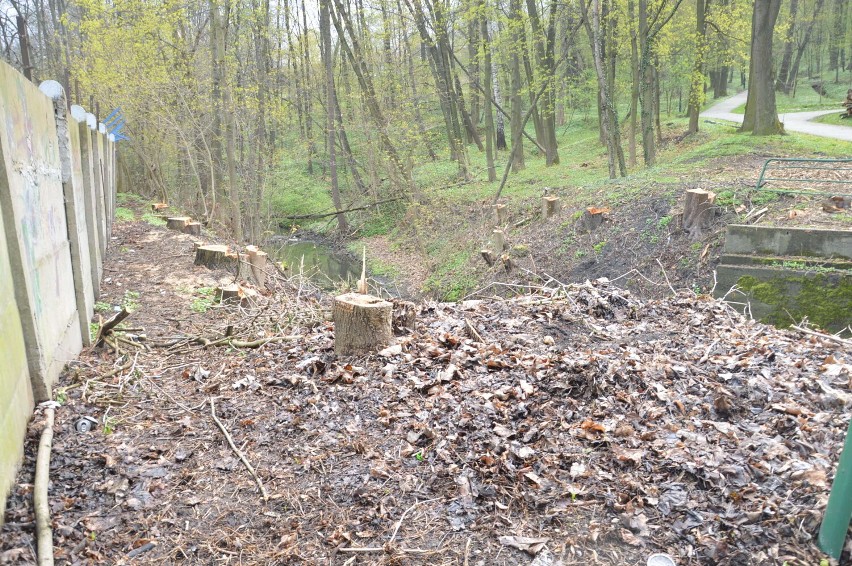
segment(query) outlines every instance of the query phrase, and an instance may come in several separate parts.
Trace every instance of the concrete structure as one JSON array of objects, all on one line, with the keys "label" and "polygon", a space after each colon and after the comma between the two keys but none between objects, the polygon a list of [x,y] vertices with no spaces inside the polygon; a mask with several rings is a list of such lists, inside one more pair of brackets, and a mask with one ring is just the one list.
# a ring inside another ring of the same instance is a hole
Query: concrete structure
[{"label": "concrete structure", "polygon": [[0,62],[0,161],[0,432],[0,522],[6,495],[20,460],[27,424],[35,401],[51,399],[53,386],[66,362],[75,358],[89,338],[89,327],[102,271],[102,262],[115,199],[114,165],[115,145],[88,123],[88,115],[76,110],[78,120],[67,116],[65,96],[60,85],[53,81],[43,82],[41,90],[4,63]]},{"label": "concrete structure", "polygon": [[852,324],[852,231],[731,225],[727,229],[724,251],[717,272],[716,297],[724,297],[740,310],[747,312],[756,319],[782,326],[798,323],[807,318],[809,322],[832,332],[840,331]]}]

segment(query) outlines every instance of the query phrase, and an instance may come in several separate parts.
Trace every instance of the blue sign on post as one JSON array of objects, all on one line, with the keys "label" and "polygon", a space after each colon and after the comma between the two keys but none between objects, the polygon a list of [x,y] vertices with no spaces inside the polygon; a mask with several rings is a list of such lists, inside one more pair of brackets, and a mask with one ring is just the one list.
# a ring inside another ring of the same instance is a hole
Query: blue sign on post
[{"label": "blue sign on post", "polygon": [[129,138],[123,134],[121,132],[126,122],[121,112],[120,107],[117,107],[107,116],[103,122],[107,129],[108,133],[113,134],[116,142],[123,140],[129,140]]}]

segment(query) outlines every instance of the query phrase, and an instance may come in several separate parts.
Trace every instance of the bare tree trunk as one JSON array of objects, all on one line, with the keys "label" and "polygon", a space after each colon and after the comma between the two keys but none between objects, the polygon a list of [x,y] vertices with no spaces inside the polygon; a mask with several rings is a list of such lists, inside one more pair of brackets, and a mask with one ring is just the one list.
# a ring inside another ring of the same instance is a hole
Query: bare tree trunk
[{"label": "bare tree trunk", "polygon": [[815,0],[813,16],[806,26],[803,38],[798,48],[785,88],[785,92],[788,93],[793,90],[798,78],[800,64],[804,52],[809,42],[815,24],[818,18],[824,4],[824,0]]},{"label": "bare tree trunk", "polygon": [[699,116],[701,105],[704,100],[704,71],[703,73],[705,51],[706,21],[706,11],[709,6],[711,0],[707,0],[706,5],[704,0],[696,0],[696,36],[697,46],[693,68],[689,99],[689,120],[688,133],[692,134],[698,132],[699,126]]},{"label": "bare tree trunk", "polygon": [[[492,58],[489,35],[487,16],[483,14],[480,18],[481,49],[484,55],[483,73],[484,85],[484,89],[487,94],[484,98],[485,124],[486,130],[486,155],[488,174],[488,178],[490,182],[496,181],[496,172],[494,158],[494,123],[491,99],[492,87]],[[482,6],[482,0],[478,3]]]},{"label": "bare tree trunk", "polygon": [[509,14],[512,46],[511,51],[511,95],[512,99],[511,112],[512,153],[510,157],[513,172],[517,172],[525,168],[521,129],[522,125],[521,72],[520,74],[521,56],[519,52],[522,48],[520,29],[523,25],[520,12],[520,0],[510,0]]},{"label": "bare tree trunk", "polygon": [[741,131],[751,132],[755,135],[769,135],[783,133],[783,128],[778,119],[776,106],[772,59],[772,46],[773,32],[780,8],[781,0],[755,0],[752,23],[751,55],[749,73],[749,88],[743,124]]},{"label": "bare tree trunk", "polygon": [[795,39],[796,24],[798,9],[798,0],[791,0],[789,16],[789,26],[785,38],[785,43],[784,52],[778,74],[778,78],[775,86],[776,90],[786,92],[792,59],[793,46]]},{"label": "bare tree trunk", "polygon": [[331,184],[332,200],[336,210],[339,230],[344,234],[348,233],[349,229],[346,217],[342,210],[341,198],[338,181],[336,150],[336,109],[332,54],[332,49],[328,0],[320,0],[319,8],[320,14],[319,22],[321,39],[323,47],[322,56],[325,68],[326,90],[327,130],[329,170]]}]

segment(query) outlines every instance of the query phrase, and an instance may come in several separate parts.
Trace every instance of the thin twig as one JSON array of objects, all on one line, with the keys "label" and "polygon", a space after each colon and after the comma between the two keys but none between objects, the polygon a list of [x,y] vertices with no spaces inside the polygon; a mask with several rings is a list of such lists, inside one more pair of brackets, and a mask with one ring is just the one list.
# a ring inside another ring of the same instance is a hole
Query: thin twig
[{"label": "thin twig", "polygon": [[818,332],[796,325],[791,325],[790,327],[806,334],[817,337],[834,342],[835,342],[847,347],[852,348],[852,340],[845,339],[838,336]]},{"label": "thin twig", "polygon": [[214,402],[215,398],[210,397],[211,413],[213,419],[226,438],[227,442],[248,470],[255,480],[261,492],[264,502],[268,502],[269,496],[261,480],[255,471],[253,467],[248,461],[244,454],[237,448],[231,436],[223,424],[216,415]]}]

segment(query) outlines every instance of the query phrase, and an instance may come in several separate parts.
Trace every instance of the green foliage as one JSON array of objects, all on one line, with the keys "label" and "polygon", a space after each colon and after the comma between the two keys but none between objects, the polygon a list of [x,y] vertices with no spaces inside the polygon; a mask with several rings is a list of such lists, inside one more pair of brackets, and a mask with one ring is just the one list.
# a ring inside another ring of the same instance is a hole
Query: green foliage
[{"label": "green foliage", "polygon": [[193,312],[200,313],[206,313],[215,303],[215,289],[212,287],[201,287],[195,290],[195,295],[190,304],[190,308]]},{"label": "green foliage", "polygon": [[132,193],[120,192],[116,194],[116,204],[123,206],[127,205],[130,206],[134,205],[138,206],[145,205],[149,200],[139,195]]},{"label": "green foliage", "polygon": [[94,306],[94,310],[97,312],[106,312],[111,311],[112,307],[111,305],[107,303],[102,301],[97,301]]},{"label": "green foliage", "polygon": [[125,291],[122,303],[123,308],[128,311],[133,312],[138,309],[139,303],[140,293],[138,292],[128,290]]},{"label": "green foliage", "polygon": [[131,209],[123,207],[117,207],[115,211],[115,217],[116,221],[131,221],[135,220],[135,213]]},{"label": "green foliage", "polygon": [[167,223],[164,219],[160,218],[152,213],[147,211],[142,217],[143,221],[153,226],[162,227],[166,227]]}]

